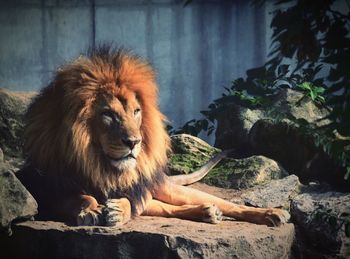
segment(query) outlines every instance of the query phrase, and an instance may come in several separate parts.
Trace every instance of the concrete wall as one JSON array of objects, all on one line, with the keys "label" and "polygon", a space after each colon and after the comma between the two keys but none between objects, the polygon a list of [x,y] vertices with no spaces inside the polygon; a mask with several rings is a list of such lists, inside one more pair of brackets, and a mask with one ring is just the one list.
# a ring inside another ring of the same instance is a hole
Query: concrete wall
[{"label": "concrete wall", "polygon": [[37,90],[46,85],[59,65],[77,56],[89,46],[105,42],[112,42],[124,46],[149,59],[157,70],[160,89],[160,104],[162,110],[177,127],[186,121],[199,116],[199,111],[204,108],[224,91],[222,86],[228,86],[233,78],[246,75],[244,70],[265,63],[268,35],[266,31],[268,21],[266,8],[252,7],[248,1],[193,0],[191,4],[183,8],[182,1],[166,0],[39,0],[0,0],[0,86],[14,90]]}]

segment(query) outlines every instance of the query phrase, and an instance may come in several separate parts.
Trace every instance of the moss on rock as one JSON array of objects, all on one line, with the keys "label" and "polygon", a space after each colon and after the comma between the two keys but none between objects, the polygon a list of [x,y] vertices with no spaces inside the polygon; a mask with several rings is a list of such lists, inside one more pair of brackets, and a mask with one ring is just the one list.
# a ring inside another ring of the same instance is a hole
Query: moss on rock
[{"label": "moss on rock", "polygon": [[169,158],[169,166],[170,174],[174,175],[181,174],[187,174],[198,168],[207,162],[211,157],[220,152],[220,150],[211,146],[204,141],[196,137],[190,135],[184,134],[180,134],[172,136],[172,148],[173,152]]},{"label": "moss on rock", "polygon": [[[235,159],[229,158],[222,161],[213,169],[208,174],[202,181],[208,184],[226,188],[247,188],[267,182],[273,179],[278,179],[286,175],[286,172],[274,161],[262,156],[253,156],[245,159]],[[170,174],[174,175],[179,174],[187,174],[194,171],[206,163],[209,159],[220,151],[220,150],[211,146],[207,143],[200,139],[186,134],[182,134],[178,135],[172,136],[173,154],[170,156],[169,163]]]},{"label": "moss on rock", "polygon": [[281,167],[274,161],[268,158],[261,156],[252,156],[252,157],[241,159],[225,159],[224,161],[220,162],[218,166],[211,170],[208,174],[202,181],[208,184],[226,188],[234,188],[239,189],[244,188],[248,188],[268,182],[274,179],[279,179],[287,175],[286,171]]}]

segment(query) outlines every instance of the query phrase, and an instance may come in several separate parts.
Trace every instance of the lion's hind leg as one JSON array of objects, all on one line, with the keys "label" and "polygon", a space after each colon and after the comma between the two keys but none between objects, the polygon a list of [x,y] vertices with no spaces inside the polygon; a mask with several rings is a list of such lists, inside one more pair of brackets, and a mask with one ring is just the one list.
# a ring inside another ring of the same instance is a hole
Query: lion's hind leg
[{"label": "lion's hind leg", "polygon": [[178,218],[196,221],[211,223],[215,224],[220,222],[222,218],[222,213],[217,206],[211,203],[204,203],[200,205],[182,205],[180,206],[172,205],[156,200],[151,200],[147,205],[145,211],[141,214],[144,216],[150,216],[171,217]]},{"label": "lion's hind leg", "polygon": [[240,220],[260,224],[265,224],[269,226],[276,226],[288,222],[290,217],[288,212],[284,210],[275,208],[256,208],[235,204],[220,198],[198,190],[186,186],[182,186],[166,181],[165,184],[160,187],[155,194],[155,198],[167,203],[180,206],[186,204],[194,205],[206,203],[215,204],[222,212],[224,216],[231,217]]}]

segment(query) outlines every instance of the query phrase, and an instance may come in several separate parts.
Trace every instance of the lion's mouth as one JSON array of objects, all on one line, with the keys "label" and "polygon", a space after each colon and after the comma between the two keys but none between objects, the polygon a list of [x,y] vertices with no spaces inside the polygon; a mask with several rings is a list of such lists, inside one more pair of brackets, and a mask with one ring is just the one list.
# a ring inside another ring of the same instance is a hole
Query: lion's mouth
[{"label": "lion's mouth", "polygon": [[129,153],[124,156],[117,158],[115,158],[109,155],[106,155],[106,156],[108,159],[109,160],[113,163],[125,161],[131,159],[135,159],[136,161],[136,156],[131,152]]}]

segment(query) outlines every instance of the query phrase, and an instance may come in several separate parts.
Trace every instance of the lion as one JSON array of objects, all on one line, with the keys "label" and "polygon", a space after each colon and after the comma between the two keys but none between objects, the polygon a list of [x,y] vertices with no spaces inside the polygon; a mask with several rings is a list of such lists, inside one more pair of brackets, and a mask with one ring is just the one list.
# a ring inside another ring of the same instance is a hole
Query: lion
[{"label": "lion", "polygon": [[79,225],[90,226],[96,225],[111,226],[122,225],[137,216],[149,216],[172,217],[200,222],[219,223],[224,215],[238,220],[271,226],[277,226],[288,221],[290,215],[285,210],[274,208],[256,208],[235,204],[204,192],[185,186],[199,180],[219,161],[224,157],[224,152],[213,158],[201,170],[189,175],[171,177],[166,174],[167,156],[170,151],[170,139],[165,127],[166,118],[160,111],[158,104],[158,89],[154,70],[149,63],[129,51],[108,47],[98,47],[59,68],[48,86],[44,87],[29,107],[26,115],[25,138],[25,149],[28,157],[24,167],[17,176],[37,200],[39,207],[38,218],[60,220]]}]

